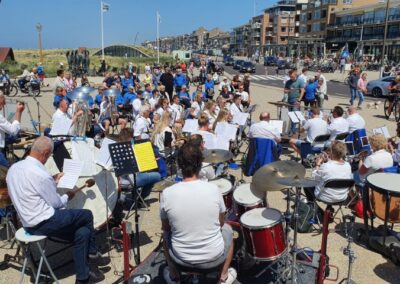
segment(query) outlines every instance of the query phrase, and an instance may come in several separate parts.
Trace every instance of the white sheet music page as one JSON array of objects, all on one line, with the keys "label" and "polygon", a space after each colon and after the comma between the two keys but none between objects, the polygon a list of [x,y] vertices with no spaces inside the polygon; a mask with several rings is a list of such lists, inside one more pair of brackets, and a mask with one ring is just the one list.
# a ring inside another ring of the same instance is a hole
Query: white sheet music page
[{"label": "white sheet music page", "polygon": [[186,122],[185,123],[182,129],[182,132],[185,132],[192,133],[198,130],[199,126],[198,125],[198,120],[196,119],[188,119],[184,121]]},{"label": "white sheet music page", "polygon": [[81,176],[92,176],[96,174],[96,164],[94,160],[95,159],[94,154],[94,140],[89,138],[85,140],[81,140],[71,141],[72,149],[72,159],[75,160],[79,160],[84,162],[84,166],[82,172],[81,171]]},{"label": "white sheet music page", "polygon": [[288,115],[292,123],[299,123],[299,120],[295,113],[296,112],[288,112]]},{"label": "white sheet music page", "polygon": [[219,137],[223,137],[229,140],[234,140],[236,139],[236,135],[238,128],[237,126],[230,124],[226,122],[218,122],[216,126],[215,132],[218,138]]},{"label": "white sheet music page", "polygon": [[306,120],[302,112],[300,111],[295,111],[296,116],[297,116],[299,121],[302,122]]},{"label": "white sheet music page", "polygon": [[239,112],[235,114],[232,121],[233,124],[237,124],[242,126],[245,125],[249,116],[249,113],[248,113]]},{"label": "white sheet music page", "polygon": [[55,119],[55,120],[52,125],[51,132],[50,130],[50,135],[68,135],[70,129],[72,124],[72,120],[70,119]]},{"label": "white sheet music page", "polygon": [[83,161],[74,160],[70,159],[64,159],[63,172],[64,174],[59,181],[57,185],[58,189],[59,188],[73,189],[77,182],[81,174],[84,163]]},{"label": "white sheet music page", "polygon": [[387,140],[388,139],[391,138],[390,134],[387,127],[386,126],[382,126],[384,127],[381,127],[373,129],[373,133],[376,134],[383,134]]},{"label": "white sheet music page", "polygon": [[112,167],[112,161],[110,156],[109,147],[107,147],[111,144],[116,143],[115,141],[108,138],[104,138],[99,152],[97,157],[95,157],[95,162],[99,165],[103,167],[108,170]]},{"label": "white sheet music page", "polygon": [[283,121],[281,120],[270,120],[270,124],[275,128],[276,128],[280,135],[281,134],[283,133]]}]

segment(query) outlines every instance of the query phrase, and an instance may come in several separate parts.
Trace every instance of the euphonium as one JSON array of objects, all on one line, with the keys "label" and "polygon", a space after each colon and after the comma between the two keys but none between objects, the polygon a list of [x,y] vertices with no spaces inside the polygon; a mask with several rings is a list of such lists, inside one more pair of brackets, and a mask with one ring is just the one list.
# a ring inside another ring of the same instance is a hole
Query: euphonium
[{"label": "euphonium", "polygon": [[89,112],[89,108],[86,102],[81,101],[77,101],[73,111],[74,114],[82,109],[83,113],[82,115],[78,117],[75,128],[74,133],[77,136],[85,136],[87,131],[89,131],[91,126],[91,116]]}]

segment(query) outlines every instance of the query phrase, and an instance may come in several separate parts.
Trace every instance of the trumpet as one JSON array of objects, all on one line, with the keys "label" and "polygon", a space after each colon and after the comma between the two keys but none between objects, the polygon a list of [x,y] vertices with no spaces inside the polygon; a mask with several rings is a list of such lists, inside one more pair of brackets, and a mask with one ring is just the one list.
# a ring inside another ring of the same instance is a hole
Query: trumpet
[{"label": "trumpet", "polygon": [[309,164],[311,167],[315,167],[316,166],[316,162],[318,159],[322,159],[322,163],[326,163],[329,159],[329,156],[327,152],[323,151],[321,153],[317,155],[315,154],[308,154],[305,160],[305,162]]}]

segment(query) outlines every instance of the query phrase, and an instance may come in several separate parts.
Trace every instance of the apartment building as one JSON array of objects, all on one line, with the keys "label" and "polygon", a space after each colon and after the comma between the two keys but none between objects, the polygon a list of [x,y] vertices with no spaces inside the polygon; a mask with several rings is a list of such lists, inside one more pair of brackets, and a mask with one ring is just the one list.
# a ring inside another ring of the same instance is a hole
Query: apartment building
[{"label": "apartment building", "polygon": [[367,57],[371,60],[380,60],[382,56],[383,45],[385,30],[385,23],[387,23],[386,42],[386,52],[388,60],[400,61],[400,1],[391,0],[389,3],[389,8],[387,12],[387,22],[386,19],[386,13],[387,3],[382,3],[355,8],[336,12],[332,21],[327,27],[327,49],[331,52],[337,52],[347,43],[350,52],[355,54],[359,59],[362,56]]},{"label": "apartment building", "polygon": [[378,0],[315,0],[311,0],[308,4],[303,6],[300,15],[300,22],[298,44],[298,48],[301,55],[308,55],[313,57],[326,55],[326,47],[325,43],[327,34],[327,27],[334,19],[335,13],[356,7],[364,7],[378,2]]},{"label": "apartment building", "polygon": [[242,56],[250,56],[249,52],[249,48],[251,36],[251,22],[246,24],[233,28],[233,31],[231,33],[230,48],[231,52],[235,53]]}]

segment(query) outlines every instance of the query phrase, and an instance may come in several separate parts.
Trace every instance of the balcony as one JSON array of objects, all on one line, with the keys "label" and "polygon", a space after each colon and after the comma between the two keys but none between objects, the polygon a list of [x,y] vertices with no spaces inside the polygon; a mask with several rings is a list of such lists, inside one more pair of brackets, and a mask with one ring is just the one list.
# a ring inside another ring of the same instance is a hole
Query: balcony
[{"label": "balcony", "polygon": [[259,33],[253,33],[252,36],[254,38],[260,37],[262,35]]},{"label": "balcony", "polygon": [[271,37],[273,36],[273,33],[272,32],[268,32],[266,35],[266,36]]}]

